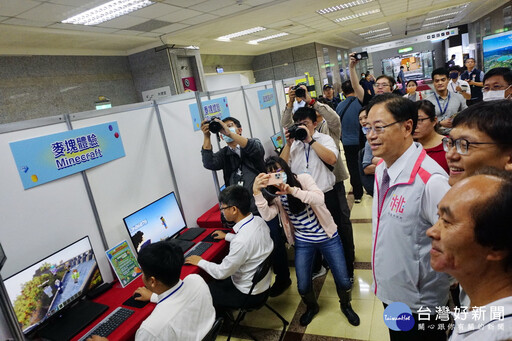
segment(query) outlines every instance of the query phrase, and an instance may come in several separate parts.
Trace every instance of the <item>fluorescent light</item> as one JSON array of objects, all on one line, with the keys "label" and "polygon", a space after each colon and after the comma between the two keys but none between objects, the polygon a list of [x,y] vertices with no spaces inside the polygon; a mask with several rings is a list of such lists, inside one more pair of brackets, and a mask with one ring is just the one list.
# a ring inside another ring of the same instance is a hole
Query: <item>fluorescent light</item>
[{"label": "fluorescent light", "polygon": [[153,1],[145,0],[112,0],[102,5],[98,6],[62,21],[62,23],[89,25],[96,25],[113,19],[153,4]]},{"label": "fluorescent light", "polygon": [[231,38],[236,38],[242,36],[247,35],[261,31],[266,30],[266,28],[262,27],[256,27],[252,28],[237,32],[223,36],[217,38],[216,40],[221,41],[230,41]]},{"label": "fluorescent light", "polygon": [[200,47],[191,45],[183,48],[188,49],[200,50],[199,49],[199,48]]},{"label": "fluorescent light", "polygon": [[377,29],[368,31],[363,33],[358,34],[362,36],[363,36],[375,33],[382,32],[390,29],[388,28],[390,27],[386,27],[386,28]]},{"label": "fluorescent light", "polygon": [[425,27],[432,26],[441,24],[452,21],[449,19],[444,20],[435,22],[427,23],[429,24],[425,24],[421,27]]},{"label": "fluorescent light", "polygon": [[426,18],[425,21],[433,20],[438,19],[444,17],[455,15],[459,14],[461,12],[459,11],[460,12],[455,12],[443,14],[432,17]]},{"label": "fluorescent light", "polygon": [[356,6],[365,4],[370,2],[374,0],[357,0],[351,2],[330,7],[315,11],[317,12],[317,13],[322,15],[330,13],[349,8]]},{"label": "fluorescent light", "polygon": [[257,44],[262,41],[263,41],[280,37],[290,35],[287,33],[280,33],[278,34],[277,34],[261,38],[254,40],[249,41],[248,43],[253,45]]},{"label": "fluorescent light", "polygon": [[347,20],[349,20],[357,18],[368,15],[375,14],[380,12],[380,9],[376,9],[368,11],[367,11],[344,17],[333,20],[337,23]]}]

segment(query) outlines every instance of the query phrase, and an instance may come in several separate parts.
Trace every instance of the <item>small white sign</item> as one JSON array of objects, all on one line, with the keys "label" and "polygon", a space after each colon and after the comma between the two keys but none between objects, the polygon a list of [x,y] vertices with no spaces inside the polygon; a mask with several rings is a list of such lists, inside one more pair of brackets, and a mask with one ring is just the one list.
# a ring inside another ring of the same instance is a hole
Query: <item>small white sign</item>
[{"label": "small white sign", "polygon": [[159,88],[145,91],[142,92],[143,101],[151,101],[153,100],[171,95],[171,90],[169,86]]}]

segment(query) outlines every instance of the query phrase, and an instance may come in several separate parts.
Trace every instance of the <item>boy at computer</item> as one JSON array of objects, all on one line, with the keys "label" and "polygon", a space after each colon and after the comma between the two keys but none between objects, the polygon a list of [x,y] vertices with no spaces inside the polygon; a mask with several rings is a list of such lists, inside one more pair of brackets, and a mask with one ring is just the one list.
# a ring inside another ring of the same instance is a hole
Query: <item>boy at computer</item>
[{"label": "boy at computer", "polygon": [[241,186],[235,185],[228,187],[220,193],[219,200],[221,204],[220,210],[227,221],[236,223],[233,228],[234,233],[225,233],[221,231],[214,232],[214,238],[219,239],[226,239],[230,244],[229,254],[218,264],[206,261],[199,256],[191,256],[186,258],[186,263],[199,266],[216,280],[208,283],[215,308],[221,309],[239,308],[247,298],[249,306],[254,302],[260,302],[263,294],[270,288],[271,276],[270,271],[266,278],[256,285],[251,296],[247,295],[252,285],[252,280],[257,268],[272,252],[273,246],[269,228],[262,218],[251,213],[251,195],[247,189]]},{"label": "boy at computer", "polygon": [[[134,298],[138,300],[155,302],[156,306],[151,315],[141,324],[135,336],[135,341],[158,340],[188,340],[193,341],[202,339],[212,327],[215,319],[215,311],[212,304],[212,299],[207,286],[202,277],[196,274],[188,275],[184,280],[180,280],[181,269],[184,262],[183,252],[179,246],[164,241],[148,245],[139,252],[138,260],[143,273],[142,277],[145,287],[138,287],[134,293],[141,296]],[[103,341],[108,339],[94,335],[88,341]]]}]

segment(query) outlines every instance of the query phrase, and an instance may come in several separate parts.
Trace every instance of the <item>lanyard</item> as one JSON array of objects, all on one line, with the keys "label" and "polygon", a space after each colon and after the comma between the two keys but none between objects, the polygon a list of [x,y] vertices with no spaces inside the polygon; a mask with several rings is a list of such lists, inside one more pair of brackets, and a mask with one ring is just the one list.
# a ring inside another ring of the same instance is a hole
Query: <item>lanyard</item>
[{"label": "lanyard", "polygon": [[251,219],[246,222],[240,227],[236,233],[240,232],[240,231],[243,227],[254,219],[254,215]]},{"label": "lanyard", "polygon": [[438,97],[436,93],[435,95],[438,106],[440,110],[441,115],[440,116],[444,115],[446,113],[447,109],[450,99],[450,92],[448,92],[448,98],[444,108],[444,111],[441,107],[441,105]]},{"label": "lanyard", "polygon": [[306,159],[306,169],[310,168],[309,167],[309,158],[311,146],[309,144],[306,152],[306,145],[303,141],[304,147],[304,151]]},{"label": "lanyard", "polygon": [[171,296],[175,293],[183,286],[184,282],[182,282],[178,288],[173,291],[168,295],[158,302],[157,304],[159,304]]},{"label": "lanyard", "polygon": [[[456,89],[455,90],[453,84],[454,84],[451,80],[450,82],[451,87],[453,91],[453,92],[457,92]],[[458,85],[458,82],[454,83],[457,85]]]}]

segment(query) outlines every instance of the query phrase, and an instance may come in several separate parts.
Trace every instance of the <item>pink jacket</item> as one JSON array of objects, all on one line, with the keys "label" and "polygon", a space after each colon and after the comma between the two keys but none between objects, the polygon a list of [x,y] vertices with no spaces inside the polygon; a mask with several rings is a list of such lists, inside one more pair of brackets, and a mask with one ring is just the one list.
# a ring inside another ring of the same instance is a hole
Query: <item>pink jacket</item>
[{"label": "pink jacket", "polygon": [[[296,187],[293,188],[294,191],[292,195],[307,204],[311,205],[312,209],[317,217],[321,226],[329,237],[330,239],[337,230],[337,227],[333,219],[324,202],[324,193],[319,189],[314,180],[309,174],[299,174],[297,177],[303,188],[302,190]],[[294,245],[294,228],[289,219],[288,215],[282,206],[280,198],[276,197],[270,206],[261,193],[257,195],[254,195],[256,205],[263,219],[270,220],[276,216],[279,212],[287,240],[290,245]]]}]

